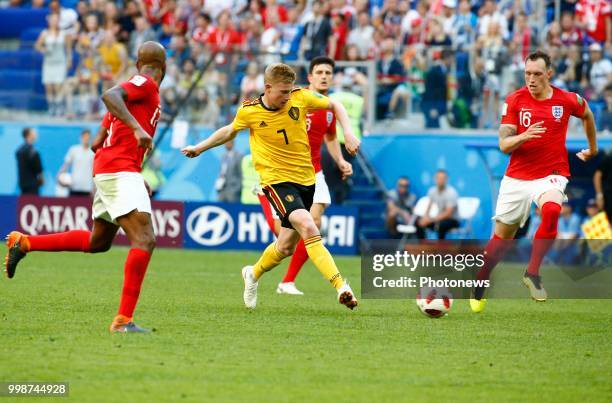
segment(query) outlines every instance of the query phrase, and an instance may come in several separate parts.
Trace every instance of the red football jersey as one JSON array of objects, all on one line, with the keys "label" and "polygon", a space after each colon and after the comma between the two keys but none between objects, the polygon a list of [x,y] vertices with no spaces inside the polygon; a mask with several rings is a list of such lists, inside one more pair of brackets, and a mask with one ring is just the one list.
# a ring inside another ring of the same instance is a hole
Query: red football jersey
[{"label": "red football jersey", "polygon": [[[103,145],[95,154],[93,171],[94,175],[106,173],[129,172],[140,172],[145,150],[138,146],[133,130],[115,117],[109,114],[110,118],[109,132]],[[121,84],[127,95],[126,105],[129,111],[139,123],[143,130],[153,137],[161,112],[159,90],[157,85],[151,77],[142,74],[138,74]],[[107,120],[106,115],[102,124],[104,125]]]},{"label": "red football jersey", "polygon": [[334,113],[329,110],[317,110],[306,115],[306,121],[311,153],[311,158],[315,173],[321,172],[321,147],[326,133],[336,134],[336,121]]},{"label": "red football jersey", "polygon": [[537,100],[532,97],[527,88],[523,87],[507,97],[503,110],[501,124],[507,124],[516,125],[518,134],[525,132],[529,126],[542,121],[542,126],[547,129],[539,139],[533,139],[524,143],[511,153],[509,166],[506,171],[506,175],[513,178],[524,180],[530,180],[539,179],[551,175],[570,176],[566,138],[570,116],[583,117],[587,103],[580,95],[553,87],[553,92],[551,98],[544,100]]}]

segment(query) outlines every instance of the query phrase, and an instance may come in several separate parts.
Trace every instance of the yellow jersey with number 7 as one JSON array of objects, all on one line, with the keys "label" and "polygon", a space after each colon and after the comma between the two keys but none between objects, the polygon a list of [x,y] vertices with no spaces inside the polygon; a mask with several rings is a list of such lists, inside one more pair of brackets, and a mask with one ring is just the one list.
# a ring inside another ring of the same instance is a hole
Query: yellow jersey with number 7
[{"label": "yellow jersey with number 7", "polygon": [[262,185],[270,185],[285,182],[292,182],[307,186],[315,184],[315,174],[311,159],[310,149],[306,125],[306,114],[312,110],[323,109],[331,109],[329,98],[306,89],[293,89],[288,102],[281,109],[271,109],[264,106],[261,96],[257,99],[250,101],[245,101],[238,110],[232,125],[234,130],[238,131],[249,128],[250,132],[250,146],[255,168],[260,176]]}]

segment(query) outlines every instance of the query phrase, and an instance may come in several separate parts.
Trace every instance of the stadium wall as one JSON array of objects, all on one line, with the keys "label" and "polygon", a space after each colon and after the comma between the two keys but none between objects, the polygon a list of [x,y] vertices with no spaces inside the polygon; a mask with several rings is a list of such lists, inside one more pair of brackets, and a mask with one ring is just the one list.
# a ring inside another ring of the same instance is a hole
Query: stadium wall
[{"label": "stadium wall", "polygon": [[[508,159],[497,148],[497,137],[495,133],[472,134],[468,135],[427,133],[406,135],[371,135],[364,138],[362,149],[372,163],[387,188],[394,188],[397,177],[404,175],[410,177],[413,191],[420,197],[426,194],[428,188],[433,185],[433,178],[437,168],[449,171],[451,185],[455,187],[460,195],[478,197],[482,203],[472,222],[474,238],[487,238],[491,232],[492,200],[496,198],[498,181],[503,175]],[[159,200],[180,200],[186,202],[213,202],[217,199],[213,184],[219,173],[221,157],[225,151],[223,147],[219,147],[196,159],[186,159],[172,147],[173,140],[171,130],[157,149],[162,163],[162,171],[167,179],[158,196]],[[53,196],[55,192],[55,177],[63,162],[64,155],[71,145],[78,143],[81,130],[88,127],[95,135],[98,126],[92,123],[59,125],[45,124],[32,125],[38,129],[39,137],[36,147],[40,151],[45,173],[45,184],[40,194],[44,196]],[[14,154],[22,142],[21,131],[25,125],[12,122],[0,122],[0,148],[6,152],[0,160],[0,168],[4,175],[0,185],[0,195],[14,195],[18,194],[16,165]],[[584,190],[578,192],[579,199],[589,197],[590,176],[594,170],[594,163],[587,165],[577,163],[570,158],[573,174],[582,177]],[[211,129],[190,129],[187,135],[187,142],[193,143],[211,134]],[[248,136],[242,133],[236,139],[235,148],[242,153],[248,153]],[[568,148],[578,150],[586,146],[586,139],[573,139],[568,141]],[[600,139],[600,149],[612,148],[612,139]]]}]

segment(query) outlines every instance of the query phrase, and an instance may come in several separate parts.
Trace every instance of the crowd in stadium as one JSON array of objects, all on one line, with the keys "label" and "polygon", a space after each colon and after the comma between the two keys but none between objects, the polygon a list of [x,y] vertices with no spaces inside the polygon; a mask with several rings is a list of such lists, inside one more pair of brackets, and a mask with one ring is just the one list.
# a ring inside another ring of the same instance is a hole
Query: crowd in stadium
[{"label": "crowd in stadium", "polygon": [[[426,127],[440,127],[442,115],[454,127],[472,128],[495,127],[504,96],[521,85],[523,61],[529,51],[542,46],[552,54],[556,73],[554,85],[584,94],[595,112],[601,129],[612,126],[612,64],[606,56],[612,45],[612,7],[607,0],[560,0],[556,11],[555,1],[517,0],[328,0],[128,0],[115,2],[100,0],[66,2],[37,0],[27,1],[12,0],[0,2],[3,6],[49,7],[48,28],[42,32],[35,47],[44,54],[43,76],[50,113],[59,116],[95,119],[101,115],[100,92],[133,73],[135,49],[146,40],[158,40],[167,47],[170,61],[162,89],[164,111],[172,112],[197,78],[199,70],[215,54],[187,105],[179,113],[194,123],[212,125],[223,123],[240,100],[261,93],[263,85],[262,71],[265,64],[282,59],[289,63],[327,53],[336,60],[358,61],[375,60],[377,68],[376,119],[404,119],[412,113],[423,113]],[[345,69],[352,78],[365,70]]]}]

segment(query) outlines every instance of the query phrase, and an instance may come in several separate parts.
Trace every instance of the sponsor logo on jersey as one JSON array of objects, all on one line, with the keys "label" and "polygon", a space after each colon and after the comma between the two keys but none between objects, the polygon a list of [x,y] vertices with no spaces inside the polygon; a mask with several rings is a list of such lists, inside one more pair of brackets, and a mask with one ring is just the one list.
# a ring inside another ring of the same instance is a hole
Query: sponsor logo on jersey
[{"label": "sponsor logo on jersey", "polygon": [[259,125],[260,128],[269,126],[264,122],[266,121],[261,121],[261,123]]},{"label": "sponsor logo on jersey", "polygon": [[286,194],[285,200],[290,203],[294,201],[295,199],[293,195],[289,194],[287,196]]},{"label": "sponsor logo on jersey", "polygon": [[288,114],[293,120],[299,120],[299,117],[300,113],[298,108],[293,106],[289,109]]}]

